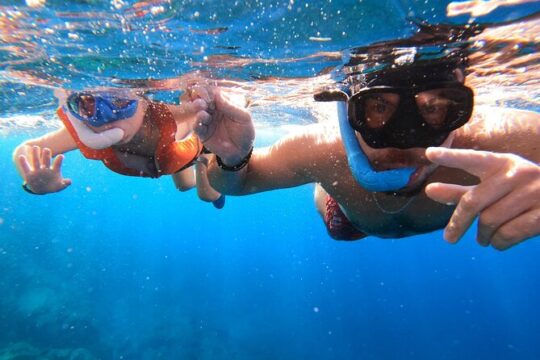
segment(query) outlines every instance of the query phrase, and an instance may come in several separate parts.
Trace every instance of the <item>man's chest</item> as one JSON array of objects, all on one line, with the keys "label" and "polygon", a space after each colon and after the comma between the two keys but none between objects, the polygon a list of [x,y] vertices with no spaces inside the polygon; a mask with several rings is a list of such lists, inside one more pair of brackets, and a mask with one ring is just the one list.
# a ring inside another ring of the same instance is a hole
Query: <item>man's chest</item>
[{"label": "man's chest", "polygon": [[453,206],[449,206],[437,203],[429,199],[423,195],[419,195],[412,197],[404,197],[393,199],[385,199],[386,195],[377,193],[367,193],[361,206],[354,206],[342,209],[346,215],[356,228],[367,234],[387,238],[398,238],[423,233],[430,232],[442,228],[446,225],[453,211]]},{"label": "man's chest", "polygon": [[[432,231],[443,228],[447,223],[454,210],[454,206],[437,203],[426,196],[424,190],[425,184],[415,196],[398,196],[382,193],[369,192],[359,186],[351,177],[343,177],[335,186],[327,186],[327,191],[340,205],[344,213],[357,229],[367,234],[389,238],[403,237]],[[461,172],[446,168],[439,168],[427,179],[426,183],[437,182],[446,182],[465,185],[475,184],[475,179]]]}]

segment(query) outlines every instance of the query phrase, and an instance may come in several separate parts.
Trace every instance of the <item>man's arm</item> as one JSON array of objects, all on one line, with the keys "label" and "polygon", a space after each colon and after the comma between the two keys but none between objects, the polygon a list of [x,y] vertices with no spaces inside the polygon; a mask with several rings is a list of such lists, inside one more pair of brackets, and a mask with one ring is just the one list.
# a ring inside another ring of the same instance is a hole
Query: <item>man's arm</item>
[{"label": "man's arm", "polygon": [[294,134],[286,137],[270,147],[255,150],[247,166],[238,171],[230,171],[224,170],[219,167],[215,158],[210,162],[209,171],[209,179],[214,188],[224,194],[239,195],[245,195],[277,189],[293,187],[320,180],[320,169],[331,170],[331,164],[325,164],[332,158],[331,154],[332,144],[322,136],[322,128],[319,124],[307,128],[300,134]]},{"label": "man's arm", "polygon": [[[330,150],[337,148],[326,138],[324,128],[320,125],[306,127],[301,134],[296,134],[285,138],[269,148],[255,150],[252,154],[255,132],[252,117],[243,104],[233,100],[217,88],[196,88],[189,92],[192,94],[191,102],[204,101],[205,108],[197,113],[194,130],[209,151],[216,155],[210,160],[208,174],[211,186],[223,194],[243,195],[281,188],[293,187],[321,179],[321,170],[330,171],[332,167],[321,164],[333,160]],[[222,166],[218,165],[217,157],[219,157]]]}]

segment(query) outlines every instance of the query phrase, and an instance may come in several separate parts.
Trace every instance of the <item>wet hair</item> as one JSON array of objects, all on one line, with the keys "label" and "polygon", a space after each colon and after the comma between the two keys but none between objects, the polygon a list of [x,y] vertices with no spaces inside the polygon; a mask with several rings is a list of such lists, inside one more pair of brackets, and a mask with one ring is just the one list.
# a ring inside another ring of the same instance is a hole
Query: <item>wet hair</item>
[{"label": "wet hair", "polygon": [[454,26],[448,25],[431,25],[423,22],[413,21],[419,30],[412,36],[405,39],[376,43],[369,46],[350,49],[349,57],[343,66],[343,73],[346,77],[344,83],[361,87],[382,85],[399,86],[413,86],[418,83],[442,81],[457,81],[455,70],[459,69],[466,75],[470,43],[466,40],[483,31],[483,27],[479,25]]},{"label": "wet hair", "polygon": [[[468,39],[482,32],[484,28],[480,25],[455,26],[451,25],[432,25],[422,22],[411,20],[418,28],[417,32],[409,38],[375,43],[367,46],[350,49],[345,52],[345,60],[343,65],[334,75],[340,90],[352,95],[364,87],[381,86],[409,87],[432,82],[444,82],[459,81],[456,70],[460,69],[465,77],[467,73],[468,61],[470,43]],[[321,101],[330,101],[338,94],[332,89],[328,89],[315,95],[315,99]]]}]

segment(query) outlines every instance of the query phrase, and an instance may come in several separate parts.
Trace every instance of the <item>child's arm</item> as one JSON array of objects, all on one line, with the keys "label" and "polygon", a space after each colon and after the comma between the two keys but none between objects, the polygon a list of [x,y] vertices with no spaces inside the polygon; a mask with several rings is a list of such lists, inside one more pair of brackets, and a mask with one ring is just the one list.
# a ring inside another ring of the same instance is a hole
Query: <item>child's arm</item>
[{"label": "child's arm", "polygon": [[[63,158],[62,154],[77,148],[77,145],[65,127],[38,138],[26,141],[18,146],[13,153],[13,160],[16,167],[24,182],[23,186],[26,191],[36,194],[43,194],[61,191],[71,184],[71,180],[63,178],[61,174],[61,166]],[[57,157],[52,161],[53,156]]]},{"label": "child's arm", "polygon": [[189,190],[196,186],[195,176],[193,168],[191,166],[188,168],[173,174],[172,175],[173,180],[175,185],[178,190],[184,192]]},{"label": "child's arm", "polygon": [[209,182],[207,173],[208,161],[208,155],[201,155],[198,160],[195,166],[196,172],[196,176],[197,190],[199,198],[204,201],[212,202],[215,207],[219,209],[223,207],[224,195],[221,194],[212,187]]}]

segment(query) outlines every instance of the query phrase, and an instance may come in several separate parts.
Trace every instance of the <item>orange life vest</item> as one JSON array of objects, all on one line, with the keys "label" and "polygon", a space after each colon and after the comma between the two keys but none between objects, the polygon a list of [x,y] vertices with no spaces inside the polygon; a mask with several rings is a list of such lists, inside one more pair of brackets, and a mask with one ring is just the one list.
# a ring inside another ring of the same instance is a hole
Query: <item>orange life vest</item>
[{"label": "orange life vest", "polygon": [[182,141],[176,141],[175,136],[177,128],[172,114],[165,105],[156,103],[150,103],[146,111],[145,118],[150,117],[149,121],[153,121],[158,127],[160,135],[154,157],[157,172],[152,174],[125,166],[111,147],[100,150],[96,150],[88,147],[82,143],[76,131],[62,108],[58,108],[57,113],[58,116],[75,141],[83,156],[89,159],[100,160],[111,170],[122,175],[148,177],[159,177],[163,175],[173,174],[187,167],[201,154],[203,147],[198,137],[194,133]]}]

